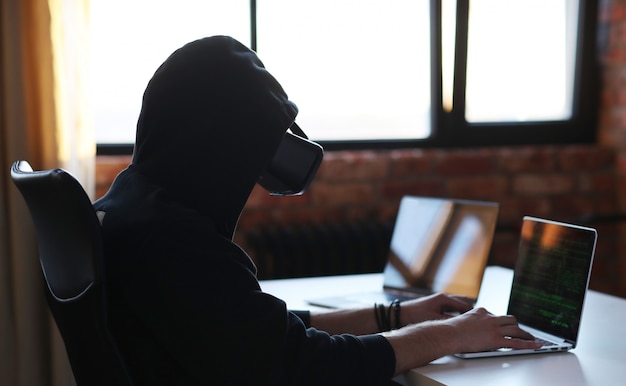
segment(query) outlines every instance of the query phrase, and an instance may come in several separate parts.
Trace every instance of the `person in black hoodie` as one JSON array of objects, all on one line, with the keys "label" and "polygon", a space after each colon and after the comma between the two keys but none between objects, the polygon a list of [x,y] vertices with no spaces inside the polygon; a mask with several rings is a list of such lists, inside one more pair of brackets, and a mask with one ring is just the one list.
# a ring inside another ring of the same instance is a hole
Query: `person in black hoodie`
[{"label": "person in black hoodie", "polygon": [[[131,164],[117,176],[109,191],[93,204],[101,220],[104,240],[106,283],[111,306],[110,315],[113,332],[137,385],[382,385],[389,381],[394,375],[454,352],[510,347],[536,347],[531,336],[519,329],[513,316],[493,316],[483,309],[474,309],[463,299],[440,294],[402,304],[401,313],[392,315],[390,325],[401,327],[392,331],[380,331],[372,308],[319,313],[289,311],[283,301],[261,291],[252,259],[232,241],[237,222],[252,189],[272,161],[289,127],[298,135],[303,134],[293,126],[298,110],[253,52],[229,36],[215,36],[188,43],[173,53],[158,69],[146,88],[137,127],[136,141]],[[452,318],[445,311],[457,311],[460,315]]]}]

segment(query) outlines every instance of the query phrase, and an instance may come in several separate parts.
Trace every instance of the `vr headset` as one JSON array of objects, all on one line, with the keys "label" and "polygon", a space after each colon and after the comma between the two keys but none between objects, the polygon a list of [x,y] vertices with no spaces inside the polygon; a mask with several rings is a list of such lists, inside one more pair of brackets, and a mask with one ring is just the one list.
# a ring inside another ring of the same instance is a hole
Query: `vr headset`
[{"label": "vr headset", "polygon": [[300,195],[305,191],[313,179],[321,163],[323,156],[323,148],[318,144],[309,140],[305,134],[294,121],[290,129],[293,134],[288,131],[284,134],[283,138],[276,152],[264,171],[259,178],[258,183],[273,195],[279,196]]}]

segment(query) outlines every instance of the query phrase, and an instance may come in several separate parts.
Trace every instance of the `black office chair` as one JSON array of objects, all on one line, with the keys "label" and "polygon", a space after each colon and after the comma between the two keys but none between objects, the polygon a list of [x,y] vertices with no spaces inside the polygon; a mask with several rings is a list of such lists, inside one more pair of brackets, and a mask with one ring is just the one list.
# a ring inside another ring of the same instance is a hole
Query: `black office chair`
[{"label": "black office chair", "polygon": [[12,165],[11,176],[26,202],[36,229],[39,246],[39,256],[46,287],[46,293],[49,306],[62,336],[76,382],[80,386],[129,386],[133,384],[120,353],[108,327],[107,301],[103,278],[103,263],[102,240],[100,225],[91,202],[79,182],[63,169],[33,171],[27,161],[17,161]]}]

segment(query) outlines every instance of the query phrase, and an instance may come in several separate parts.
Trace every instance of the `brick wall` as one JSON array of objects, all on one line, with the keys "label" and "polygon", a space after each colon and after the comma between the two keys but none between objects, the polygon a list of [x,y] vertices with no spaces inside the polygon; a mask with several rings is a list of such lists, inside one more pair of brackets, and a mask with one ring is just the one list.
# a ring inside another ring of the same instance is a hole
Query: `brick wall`
[{"label": "brick wall", "polygon": [[[260,188],[254,190],[240,219],[236,241],[246,249],[245,232],[259,227],[282,226],[316,223],[363,221],[393,221],[401,196],[408,194],[497,201],[502,204],[490,264],[512,267],[515,260],[519,226],[523,215],[533,215],[558,220],[582,222],[585,215],[611,215],[619,211],[617,192],[621,184],[617,177],[621,165],[626,171],[626,157],[616,157],[616,152],[611,147],[583,146],[512,147],[463,150],[416,150],[327,152],[315,180],[304,195],[295,197],[272,197]],[[592,285],[595,289],[617,294],[621,293],[619,274],[621,257],[618,253],[618,227],[613,223],[591,224],[601,229]],[[129,161],[129,157],[106,157],[100,156],[97,165],[97,196],[105,192],[112,179]]]},{"label": "brick wall", "polygon": [[[465,198],[497,201],[501,203],[500,217],[490,263],[511,267],[515,258],[518,228],[522,217],[527,214],[559,220],[589,222],[582,217],[588,215],[615,215],[626,211],[626,0],[600,0],[599,43],[598,57],[601,69],[601,95],[598,128],[598,145],[489,148],[485,149],[328,152],[316,179],[306,194],[300,197],[284,198],[270,197],[260,189],[254,191],[241,218],[236,241],[246,246],[242,234],[251,229],[278,224],[282,226],[312,222],[332,222],[393,219],[400,197],[406,194]],[[626,254],[626,222],[595,221],[588,224],[599,228],[599,238],[591,285],[594,289],[626,297]],[[103,194],[116,174],[128,163],[129,157],[100,157],[97,161],[97,196]]]}]

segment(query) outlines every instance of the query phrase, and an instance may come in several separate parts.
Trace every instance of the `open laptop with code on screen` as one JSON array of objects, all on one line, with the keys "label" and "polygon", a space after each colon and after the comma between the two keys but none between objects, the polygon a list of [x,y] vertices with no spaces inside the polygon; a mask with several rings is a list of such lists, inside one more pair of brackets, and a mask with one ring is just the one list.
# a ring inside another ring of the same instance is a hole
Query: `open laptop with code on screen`
[{"label": "open laptop with code on screen", "polygon": [[515,316],[521,328],[531,333],[538,339],[545,342],[540,349],[524,350],[499,349],[491,351],[456,354],[462,358],[472,358],[567,351],[576,347],[585,296],[587,291],[597,239],[597,231],[592,228],[526,216],[523,221],[520,237],[519,250],[516,262],[509,300],[507,314]]}]

